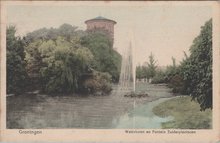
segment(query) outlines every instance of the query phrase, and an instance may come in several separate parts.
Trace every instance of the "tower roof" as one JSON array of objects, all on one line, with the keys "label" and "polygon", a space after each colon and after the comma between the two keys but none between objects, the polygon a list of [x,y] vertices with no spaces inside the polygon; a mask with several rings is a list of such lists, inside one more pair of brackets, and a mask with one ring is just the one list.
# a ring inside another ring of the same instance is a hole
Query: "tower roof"
[{"label": "tower roof", "polygon": [[116,21],[108,19],[104,17],[100,16],[96,17],[92,19],[86,20],[85,23],[89,22],[90,21],[95,21],[104,20],[114,22],[112,23],[116,24]]}]

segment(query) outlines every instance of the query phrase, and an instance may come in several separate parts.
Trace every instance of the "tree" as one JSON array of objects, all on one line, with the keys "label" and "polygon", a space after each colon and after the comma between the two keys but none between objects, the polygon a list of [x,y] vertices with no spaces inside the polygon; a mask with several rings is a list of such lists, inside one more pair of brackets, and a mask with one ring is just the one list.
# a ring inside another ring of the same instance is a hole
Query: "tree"
[{"label": "tree", "polygon": [[39,89],[41,85],[42,87],[40,76],[40,72],[39,72],[42,67],[44,63],[43,62],[43,58],[39,49],[40,45],[44,42],[41,40],[37,40],[29,44],[25,47],[26,57],[25,56],[25,61],[27,61],[27,63],[26,70],[29,77],[29,82],[30,82],[29,86],[29,90],[32,90]]},{"label": "tree", "polygon": [[50,61],[50,66],[42,68],[41,73],[44,80],[45,85],[45,89],[44,90],[48,93],[72,93],[76,91],[77,91],[79,85],[78,85],[80,77],[85,73],[89,64],[89,63],[93,57],[91,53],[88,49],[84,48],[83,49],[79,49],[78,48],[76,52],[71,51],[73,50],[59,49],[55,50],[54,57],[53,61]]},{"label": "tree", "polygon": [[[31,77],[37,77],[32,79],[32,81],[36,81],[36,78],[39,80],[38,88],[40,88],[45,92],[51,94],[57,93],[57,94],[78,92],[81,89],[85,89],[86,84],[82,81],[93,81],[89,83],[100,83],[93,86],[94,92],[100,90],[111,91],[108,89],[111,89],[110,80],[103,80],[105,79],[110,79],[105,77],[110,77],[112,81],[116,81],[119,79],[120,65],[121,56],[117,52],[113,50],[112,43],[107,36],[102,33],[97,33],[95,32],[89,33],[79,30],[75,27],[71,25],[67,24],[63,24],[58,28],[51,28],[49,29],[45,28],[37,30],[28,34],[25,39],[27,45],[26,48],[26,52],[27,54],[26,59],[28,62],[27,70],[28,68],[28,73]],[[109,74],[109,72],[110,76],[104,76]]]},{"label": "tree", "polygon": [[148,77],[149,78],[153,78],[156,74],[157,65],[155,64],[157,63],[155,59],[154,58],[153,54],[151,53],[149,57],[149,62],[147,63]]},{"label": "tree", "polygon": [[71,43],[64,39],[58,37],[55,41],[51,40],[47,41],[44,41],[39,48],[39,50],[41,54],[43,63],[44,63],[40,70],[42,83],[43,85],[43,91],[44,91],[51,94],[52,93],[72,93],[77,91],[80,77],[88,70],[93,59],[93,56],[89,49],[84,47],[73,48],[72,45],[74,43]]},{"label": "tree", "polygon": [[173,56],[172,59],[173,67],[176,68],[176,60]]},{"label": "tree", "polygon": [[201,31],[199,35],[195,38],[191,47],[190,48],[190,55],[188,59],[184,62],[184,66],[182,67],[184,80],[188,83],[187,87],[194,101],[195,99],[200,104],[201,110],[204,110],[208,108],[212,108],[212,19],[210,19],[210,20],[206,22],[204,26],[201,27]]},{"label": "tree", "polygon": [[176,60],[173,56],[172,59],[172,65],[167,66],[166,71],[166,79],[169,84],[173,86],[170,87],[175,86],[171,81],[173,77],[177,74],[178,74],[178,68],[176,64]]},{"label": "tree", "polygon": [[24,42],[20,39],[22,38],[18,37],[15,36],[16,30],[15,26],[9,26],[8,28],[7,26],[6,37],[6,44],[7,62],[7,93],[12,93],[19,94],[25,91],[27,79],[27,74],[25,69],[26,63],[24,59],[25,58],[24,47]]},{"label": "tree", "polygon": [[157,67],[156,63],[157,63],[155,59],[154,58],[153,54],[151,52],[151,55],[149,57],[149,62],[145,62],[144,65],[140,66],[137,67],[136,72],[136,77],[140,79],[140,78],[144,78],[148,80],[151,78],[152,78],[156,75],[157,71]]},{"label": "tree", "polygon": [[28,43],[30,43],[37,40],[55,40],[59,37],[63,37],[69,42],[73,39],[77,37],[78,36],[84,36],[85,31],[84,33],[82,30],[78,30],[76,26],[73,26],[69,24],[64,23],[66,24],[62,24],[59,28],[42,28],[29,33],[26,35],[25,40]]},{"label": "tree", "polygon": [[143,73],[142,66],[140,65],[136,67],[136,78],[138,79],[142,79],[143,77]]},{"label": "tree", "polygon": [[[86,53],[83,52],[84,48],[80,45],[80,37],[84,35],[82,31],[77,29],[77,27],[68,24],[64,24],[57,28],[49,28],[51,29],[44,28],[37,30],[27,34],[25,41],[27,46],[25,47],[26,53],[27,67],[28,75],[30,76],[31,88],[38,89],[44,89],[42,90],[49,93],[56,92],[56,87],[61,92],[62,87],[65,91],[65,86],[72,89],[73,88],[73,84],[77,85],[77,83],[73,83],[71,79],[76,77],[74,76],[70,76],[70,80],[66,83],[62,81],[60,76],[66,77],[65,73],[68,74],[70,73],[68,72],[69,64],[65,64],[66,60],[69,62],[70,58],[68,58],[72,53],[75,59],[70,62],[74,62],[81,56]],[[90,56],[86,55],[80,59],[82,62],[84,58],[90,58]],[[80,68],[83,63],[78,63]],[[63,56],[66,52],[67,57]],[[67,92],[73,91],[68,89]],[[59,74],[60,71],[64,74]],[[88,50],[84,50],[87,52],[88,54]],[[81,49],[77,51],[80,47]],[[61,63],[64,65],[59,65]]]},{"label": "tree", "polygon": [[154,84],[166,83],[165,82],[165,71],[162,69],[157,69],[156,71],[156,75],[153,77],[152,82]]},{"label": "tree", "polygon": [[77,27],[73,26],[69,24],[64,24],[60,26],[58,30],[59,36],[65,37],[67,41],[71,41],[69,40],[71,39],[75,36],[77,35],[76,32]]},{"label": "tree", "polygon": [[121,65],[121,55],[116,51],[112,48],[112,42],[107,35],[103,32],[97,31],[99,32],[94,32],[88,33],[83,37],[81,38],[81,42],[82,46],[89,48],[89,49],[92,53],[94,56],[94,62],[92,67],[96,70],[101,72],[105,72],[109,73],[112,77],[112,81],[114,82],[118,82],[120,73]]}]

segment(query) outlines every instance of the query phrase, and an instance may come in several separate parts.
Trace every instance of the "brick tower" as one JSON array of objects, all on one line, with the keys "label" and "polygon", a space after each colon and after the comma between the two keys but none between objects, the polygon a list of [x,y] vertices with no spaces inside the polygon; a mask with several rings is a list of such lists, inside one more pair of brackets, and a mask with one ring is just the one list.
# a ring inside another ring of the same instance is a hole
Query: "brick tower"
[{"label": "brick tower", "polygon": [[113,43],[114,39],[114,26],[116,23],[115,21],[99,16],[98,17],[88,20],[85,21],[85,23],[87,26],[87,31],[93,31],[100,30],[106,32],[109,36]]}]

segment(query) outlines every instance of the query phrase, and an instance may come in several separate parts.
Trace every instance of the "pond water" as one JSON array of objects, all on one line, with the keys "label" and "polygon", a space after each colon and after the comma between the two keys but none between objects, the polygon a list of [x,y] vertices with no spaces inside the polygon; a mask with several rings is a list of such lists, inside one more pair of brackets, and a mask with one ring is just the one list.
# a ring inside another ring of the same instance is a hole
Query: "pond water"
[{"label": "pond water", "polygon": [[[173,120],[173,117],[171,116],[165,117],[167,118],[162,118],[155,115],[152,111],[153,107],[157,106],[159,103],[164,102],[164,101],[170,99],[168,98],[162,98],[155,101],[149,102],[150,103],[139,105],[141,106],[133,107],[135,108],[124,115],[120,117],[118,121],[115,122],[116,128],[133,128],[137,129],[141,128],[150,129],[160,129],[161,127],[161,123],[162,123]],[[134,103],[135,105],[135,102]]]},{"label": "pond water", "polygon": [[152,108],[162,102],[169,99],[168,97],[173,97],[172,93],[170,93],[170,89],[164,85],[160,85],[144,84],[141,83],[136,86],[138,91],[142,91],[145,90],[149,95],[149,97],[143,98],[130,98],[113,94],[108,96],[81,96],[77,95],[69,96],[59,96],[37,95],[29,95],[13,96],[7,97],[7,128],[12,128],[16,129],[21,128],[33,128],[37,129],[42,128],[76,128],[95,129],[134,128],[161,128],[161,123],[172,120],[172,117],[162,118],[158,117],[152,112]]}]

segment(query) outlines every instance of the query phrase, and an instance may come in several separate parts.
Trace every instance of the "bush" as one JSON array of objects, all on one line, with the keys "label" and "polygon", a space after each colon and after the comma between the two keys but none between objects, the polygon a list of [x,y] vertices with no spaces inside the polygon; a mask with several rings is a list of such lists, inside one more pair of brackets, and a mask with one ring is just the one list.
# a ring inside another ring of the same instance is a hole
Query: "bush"
[{"label": "bush", "polygon": [[85,79],[82,83],[81,91],[83,91],[85,93],[90,94],[94,94],[94,95],[98,94],[105,95],[110,93],[112,89],[111,85],[110,81],[111,83],[111,78],[110,74],[106,73],[96,72],[98,71],[93,71],[93,73],[91,73],[90,77]]},{"label": "bush", "polygon": [[173,93],[182,93],[183,95],[184,91],[184,83],[183,78],[179,75],[178,74],[172,77],[170,82],[169,85],[171,88],[174,88],[172,89]]},{"label": "bush", "polygon": [[151,83],[156,84],[165,83],[165,74],[162,70],[158,70],[156,73],[156,74],[153,78]]}]

